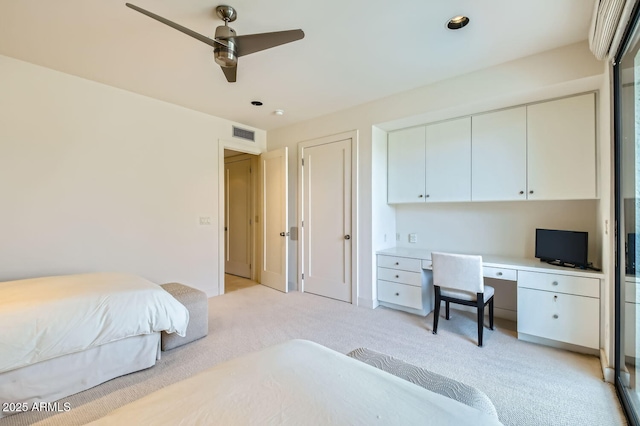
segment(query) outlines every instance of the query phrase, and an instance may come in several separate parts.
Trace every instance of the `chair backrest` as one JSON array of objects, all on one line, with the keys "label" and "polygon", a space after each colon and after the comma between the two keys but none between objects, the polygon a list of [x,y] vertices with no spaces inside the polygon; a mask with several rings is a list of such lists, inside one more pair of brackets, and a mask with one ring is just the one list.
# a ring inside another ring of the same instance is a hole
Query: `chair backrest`
[{"label": "chair backrest", "polygon": [[482,261],[481,256],[432,252],[433,284],[442,287],[466,291],[473,293],[484,293],[484,287]]}]

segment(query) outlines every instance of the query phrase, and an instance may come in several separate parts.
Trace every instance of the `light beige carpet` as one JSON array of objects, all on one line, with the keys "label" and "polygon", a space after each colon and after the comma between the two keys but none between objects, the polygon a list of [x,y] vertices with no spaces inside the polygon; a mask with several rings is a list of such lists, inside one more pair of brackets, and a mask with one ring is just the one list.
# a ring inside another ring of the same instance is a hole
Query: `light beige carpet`
[{"label": "light beige carpet", "polygon": [[506,425],[620,425],[625,423],[613,386],[603,381],[598,358],[546,347],[517,340],[514,323],[497,319],[495,331],[485,330],[484,347],[479,349],[475,343],[477,330],[473,314],[453,310],[450,322],[441,318],[438,335],[431,334],[432,316],[424,318],[384,308],[372,310],[296,291],[287,295],[262,286],[255,286],[210,299],[209,334],[206,338],[165,353],[153,368],[116,379],[63,400],[70,403],[71,411],[64,413],[31,412],[0,419],[0,426],[35,424],[67,425],[82,424],[102,416],[112,410],[164,386],[190,376],[227,359],[293,338],[309,339],[345,354],[358,347],[366,347],[395,357],[478,388],[487,394],[496,407],[500,420]]}]

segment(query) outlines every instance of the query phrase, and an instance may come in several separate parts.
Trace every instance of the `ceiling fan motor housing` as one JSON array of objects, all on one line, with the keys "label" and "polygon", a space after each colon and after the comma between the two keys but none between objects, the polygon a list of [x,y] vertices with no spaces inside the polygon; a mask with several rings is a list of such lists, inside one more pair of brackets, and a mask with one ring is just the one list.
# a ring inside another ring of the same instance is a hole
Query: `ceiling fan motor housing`
[{"label": "ceiling fan motor housing", "polygon": [[231,38],[236,36],[235,30],[230,27],[225,25],[225,26],[216,27],[215,38],[224,40],[228,45],[228,47],[217,45],[214,49],[214,54],[215,62],[222,67],[235,67],[237,64],[236,48]]}]

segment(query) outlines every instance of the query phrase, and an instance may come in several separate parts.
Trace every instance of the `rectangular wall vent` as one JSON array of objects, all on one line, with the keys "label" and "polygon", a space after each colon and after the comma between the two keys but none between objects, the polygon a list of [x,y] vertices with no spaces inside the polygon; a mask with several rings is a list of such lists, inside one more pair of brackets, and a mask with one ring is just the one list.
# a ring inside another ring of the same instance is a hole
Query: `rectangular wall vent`
[{"label": "rectangular wall vent", "polygon": [[239,138],[255,142],[255,132],[253,131],[240,128],[233,126],[233,136]]}]

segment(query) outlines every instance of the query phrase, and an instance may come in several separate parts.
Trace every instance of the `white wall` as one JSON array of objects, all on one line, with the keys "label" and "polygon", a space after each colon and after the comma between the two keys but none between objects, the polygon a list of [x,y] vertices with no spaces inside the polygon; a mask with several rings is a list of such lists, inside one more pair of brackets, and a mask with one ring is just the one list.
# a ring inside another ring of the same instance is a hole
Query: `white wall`
[{"label": "white wall", "polygon": [[[6,57],[0,57],[0,281],[47,275],[99,271],[124,271],[136,273],[158,283],[178,281],[200,288],[210,296],[218,294],[218,139],[231,139],[231,122],[187,109]],[[257,144],[263,151],[266,145],[266,132],[256,131]],[[199,216],[211,216],[211,226],[199,226]],[[234,141],[233,145],[242,146],[244,141]]]},{"label": "white wall", "polygon": [[[271,131],[267,134],[269,150],[287,145],[295,154],[299,142],[357,129],[359,137],[358,167],[359,193],[359,236],[358,293],[360,304],[373,306],[375,298],[374,282],[375,272],[374,252],[384,246],[383,237],[389,227],[378,227],[384,219],[390,217],[387,206],[381,203],[381,182],[379,175],[386,172],[380,169],[380,145],[374,137],[373,126],[387,131],[412,125],[461,116],[494,109],[599,89],[602,81],[602,66],[589,51],[587,43],[582,42],[440,82],[305,122]],[[297,221],[296,209],[297,159],[291,157],[289,170],[291,202],[290,217],[293,222]],[[292,242],[290,259],[294,276],[298,276],[296,263],[297,243]]]},{"label": "white wall", "polygon": [[[589,233],[589,260],[598,266],[601,259],[596,228],[597,200],[574,200],[570,201],[524,201],[502,202],[446,203],[398,205],[396,209],[397,232],[401,235],[396,246],[430,249],[466,253],[477,253],[500,256],[534,258],[535,252],[535,229],[540,228],[585,231]],[[418,233],[417,243],[408,243],[408,233]]]}]

